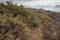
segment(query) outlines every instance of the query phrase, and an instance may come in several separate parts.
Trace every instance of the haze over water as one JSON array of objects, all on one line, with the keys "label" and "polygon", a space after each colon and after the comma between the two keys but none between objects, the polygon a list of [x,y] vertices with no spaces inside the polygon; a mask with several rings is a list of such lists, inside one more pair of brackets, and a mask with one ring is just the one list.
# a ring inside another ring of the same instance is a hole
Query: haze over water
[{"label": "haze over water", "polygon": [[[15,4],[16,3],[19,5],[23,4],[25,7],[35,8],[39,8],[37,9],[42,8],[46,10],[50,10],[53,11],[60,12],[60,0],[13,0],[11,1]],[[0,2],[6,3],[5,2],[9,0],[0,0]]]}]

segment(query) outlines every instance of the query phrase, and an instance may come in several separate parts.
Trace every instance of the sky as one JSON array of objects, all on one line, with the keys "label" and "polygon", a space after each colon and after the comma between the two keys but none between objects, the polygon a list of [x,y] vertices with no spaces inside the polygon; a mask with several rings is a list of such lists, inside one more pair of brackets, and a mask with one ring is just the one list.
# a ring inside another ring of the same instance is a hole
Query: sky
[{"label": "sky", "polygon": [[[14,0],[11,2],[16,3],[19,5],[22,4],[28,7],[39,6],[40,5],[51,6],[56,5],[60,5],[60,0]],[[5,2],[7,1],[5,0],[0,0],[0,2],[6,3]]]}]

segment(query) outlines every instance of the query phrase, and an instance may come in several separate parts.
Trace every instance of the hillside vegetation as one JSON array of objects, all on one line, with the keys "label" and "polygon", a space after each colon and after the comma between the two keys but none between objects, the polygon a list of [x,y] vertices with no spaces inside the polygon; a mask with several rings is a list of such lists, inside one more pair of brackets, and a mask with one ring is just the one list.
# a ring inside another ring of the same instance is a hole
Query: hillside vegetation
[{"label": "hillside vegetation", "polygon": [[55,12],[45,11],[44,9],[40,9],[38,10],[39,9],[34,9],[34,10],[27,8],[29,9],[25,8],[24,7],[23,5],[17,6],[18,5],[14,5],[11,3],[7,2],[7,4],[6,5],[2,3],[0,3],[0,40],[60,40],[60,13]]}]

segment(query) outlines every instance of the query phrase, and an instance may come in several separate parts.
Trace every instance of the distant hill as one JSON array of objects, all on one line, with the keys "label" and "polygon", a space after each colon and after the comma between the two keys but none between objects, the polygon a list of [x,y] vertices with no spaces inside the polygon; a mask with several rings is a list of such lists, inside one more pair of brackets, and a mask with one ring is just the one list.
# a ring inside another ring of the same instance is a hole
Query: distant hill
[{"label": "distant hill", "polygon": [[56,5],[55,8],[60,8],[60,5]]}]

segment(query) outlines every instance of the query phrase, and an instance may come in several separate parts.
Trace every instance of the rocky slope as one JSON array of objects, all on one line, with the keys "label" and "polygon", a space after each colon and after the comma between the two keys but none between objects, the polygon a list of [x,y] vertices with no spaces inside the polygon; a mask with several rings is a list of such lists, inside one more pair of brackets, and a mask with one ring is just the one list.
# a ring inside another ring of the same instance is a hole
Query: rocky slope
[{"label": "rocky slope", "polygon": [[29,9],[24,8],[22,4],[21,6],[14,5],[11,3],[7,2],[7,5],[6,5],[2,3],[0,3],[0,40],[60,40],[60,13],[56,12],[47,11],[43,9],[32,9],[34,10],[27,8]]}]

